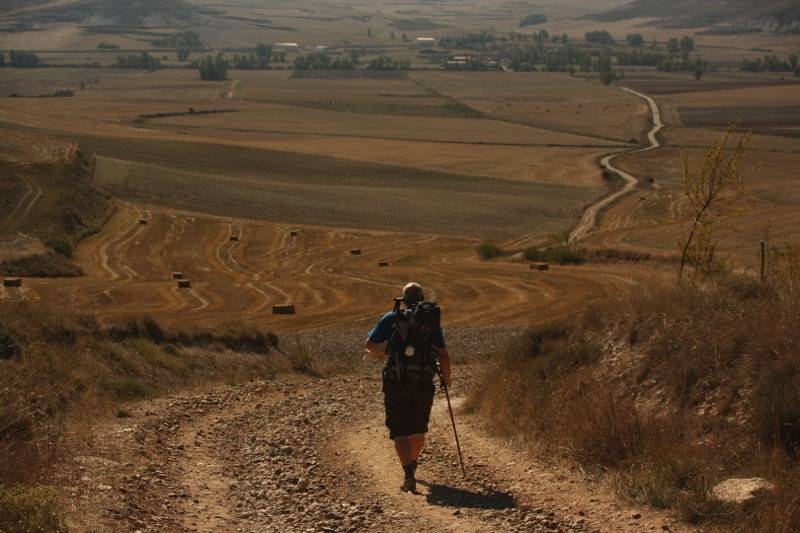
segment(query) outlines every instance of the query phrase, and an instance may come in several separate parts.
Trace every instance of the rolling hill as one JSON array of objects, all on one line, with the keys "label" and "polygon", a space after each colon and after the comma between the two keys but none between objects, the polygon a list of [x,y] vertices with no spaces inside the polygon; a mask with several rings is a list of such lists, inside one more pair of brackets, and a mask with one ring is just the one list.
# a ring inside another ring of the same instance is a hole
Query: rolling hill
[{"label": "rolling hill", "polygon": [[[159,27],[181,27],[206,21],[206,12],[183,0],[79,0],[68,4],[59,3],[25,11],[19,14],[28,22],[43,23],[76,23],[86,27],[154,28]],[[2,0],[0,8],[7,3],[12,7],[20,7],[15,0]]]},{"label": "rolling hill", "polygon": [[730,32],[749,32],[758,31],[782,33],[791,32],[800,32],[800,0],[711,0],[703,2],[697,2],[693,0],[674,0],[666,2],[659,0],[635,0],[628,5],[598,14],[590,15],[592,19],[609,22],[637,18],[656,18],[656,26],[676,28],[710,28],[715,31]]}]

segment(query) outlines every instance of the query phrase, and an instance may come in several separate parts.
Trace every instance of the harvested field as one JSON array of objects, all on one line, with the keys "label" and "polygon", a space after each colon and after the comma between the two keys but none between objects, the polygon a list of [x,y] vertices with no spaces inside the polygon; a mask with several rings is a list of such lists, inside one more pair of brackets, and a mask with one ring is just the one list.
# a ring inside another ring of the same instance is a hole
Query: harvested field
[{"label": "harvested field", "polygon": [[[486,144],[443,143],[438,142],[308,136],[299,141],[295,135],[261,135],[259,143],[262,147],[317,155],[330,155],[355,161],[404,166],[467,175],[567,185],[575,185],[600,188],[604,187],[597,161],[612,149],[591,147],[509,146]],[[244,142],[253,136],[236,137]]]},{"label": "harvested field", "polygon": [[[221,137],[228,132],[259,134],[277,133],[303,135],[346,136],[361,138],[379,138],[393,140],[428,140],[426,141],[496,144],[516,146],[532,145],[581,146],[590,145],[594,146],[619,144],[612,140],[600,139],[578,133],[552,131],[527,125],[511,123],[500,120],[419,116],[394,116],[390,121],[380,114],[364,113],[350,113],[337,110],[300,108],[289,105],[262,104],[251,106],[248,111],[233,119],[224,115],[216,114],[201,116],[181,116],[150,120],[151,126],[169,130],[184,131],[200,128],[207,131],[217,130],[216,135]],[[376,106],[390,106],[389,102],[381,102]],[[459,109],[452,107],[444,109]]]},{"label": "harvested field", "polygon": [[399,80],[406,79],[406,74],[402,71],[387,71],[356,69],[350,70],[332,69],[322,70],[295,70],[291,71],[290,79],[336,80]]},{"label": "harvested field", "polygon": [[[544,236],[569,226],[577,217],[582,206],[600,193],[600,189],[484,178],[318,157],[301,156],[293,153],[178,142],[115,141],[87,137],[80,140],[99,154],[96,183],[103,190],[124,199],[219,215],[240,216],[298,224],[311,223],[330,226],[427,232],[487,237],[486,219],[494,220],[489,232],[500,238],[528,234]],[[402,198],[422,212],[427,211],[438,215],[411,220],[402,209],[385,209],[393,198]],[[170,160],[171,167],[160,166]]]},{"label": "harvested field", "polygon": [[491,117],[540,128],[626,142],[638,139],[645,126],[649,110],[640,99],[615,87],[604,87],[598,83],[558,73],[456,72],[414,72],[411,78],[423,86],[444,95],[452,97],[482,112]]},{"label": "harvested field", "polygon": [[790,87],[796,90],[800,90],[800,82],[796,81],[789,77],[785,79],[773,74],[761,74],[757,75],[745,73],[731,72],[708,73],[699,81],[685,73],[670,74],[653,72],[645,74],[638,74],[627,78],[621,83],[630,88],[656,96],[690,93],[701,93],[745,89],[761,89],[776,87]]},{"label": "harvested field", "polygon": [[[676,181],[680,171],[679,151],[674,148],[666,148],[649,153],[618,159],[619,167],[640,176],[654,178],[656,186],[629,196],[608,210],[597,233],[588,240],[595,247],[618,248],[630,251],[641,250],[663,256],[677,253],[677,241],[687,231],[689,214],[684,205]],[[797,186],[796,168],[800,167],[800,153],[753,150],[746,155],[741,167],[746,171],[761,162],[763,166],[748,185],[748,194],[737,206],[736,212],[718,228],[719,254],[736,259],[737,264],[752,267],[756,266],[758,245],[767,227],[777,241],[795,241],[800,233],[800,219],[797,214],[797,206],[800,201],[800,190]],[[694,148],[693,153],[699,155],[699,150]]]},{"label": "harvested field", "polygon": [[758,88],[729,88],[721,90],[670,95],[664,98],[664,108],[677,110],[681,123],[691,126],[700,126],[723,127],[738,120],[743,128],[765,128],[800,125],[800,84],[785,84]]},{"label": "harvested field", "polygon": [[[293,226],[228,218],[224,219],[152,207],[150,225],[140,227],[138,206],[121,205],[115,217],[100,233],[82,242],[75,255],[87,275],[83,278],[29,280],[25,298],[57,305],[66,304],[109,321],[148,314],[168,324],[207,326],[238,322],[279,330],[298,330],[316,327],[366,327],[391,304],[391,299],[405,282],[413,278],[429,288],[430,296],[446,306],[448,324],[524,324],[536,317],[563,314],[585,298],[602,295],[605,290],[629,283],[629,277],[638,271],[629,267],[558,268],[545,278],[526,276],[527,264],[481,262],[474,253],[474,240],[428,235],[327,229],[305,225],[297,237],[290,236]],[[295,316],[272,315],[272,305],[284,305],[288,300],[302,312]],[[171,273],[180,271],[193,282],[191,290],[178,291]],[[240,231],[241,242],[231,242],[228,238],[233,225]],[[374,267],[380,260],[392,263],[391,270]],[[363,254],[353,257],[349,252],[357,246]]]},{"label": "harvested field", "polygon": [[704,107],[682,108],[679,113],[683,124],[698,126],[712,126],[725,127],[734,122],[745,128],[758,128],[786,126],[792,126],[800,124],[800,107],[794,106],[739,106],[734,108]]},{"label": "harvested field", "polygon": [[391,115],[464,118],[482,118],[481,113],[463,104],[450,102],[431,105],[380,102],[374,103],[353,103],[333,100],[327,101],[308,101],[288,99],[268,99],[259,101],[262,103],[283,105],[348,113],[359,113],[377,115]]}]

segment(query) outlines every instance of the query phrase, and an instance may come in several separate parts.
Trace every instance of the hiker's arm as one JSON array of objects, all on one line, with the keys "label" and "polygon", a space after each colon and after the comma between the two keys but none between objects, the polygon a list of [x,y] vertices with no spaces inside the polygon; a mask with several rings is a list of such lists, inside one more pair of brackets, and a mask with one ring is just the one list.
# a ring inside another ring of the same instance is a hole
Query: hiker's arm
[{"label": "hiker's arm", "polygon": [[373,343],[368,337],[365,343],[365,349],[368,356],[374,359],[378,359],[382,360],[385,355],[385,348],[381,344]]},{"label": "hiker's arm", "polygon": [[449,386],[451,382],[451,369],[450,358],[448,352],[446,348],[438,348],[438,355],[440,364],[445,382]]}]

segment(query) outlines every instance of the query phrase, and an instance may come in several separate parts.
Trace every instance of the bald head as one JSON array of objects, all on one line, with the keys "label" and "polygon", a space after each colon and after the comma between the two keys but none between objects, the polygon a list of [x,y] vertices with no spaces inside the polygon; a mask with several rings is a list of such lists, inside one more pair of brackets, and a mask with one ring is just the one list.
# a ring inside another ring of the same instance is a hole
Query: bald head
[{"label": "bald head", "polygon": [[422,287],[418,283],[414,282],[409,282],[404,286],[403,291],[403,299],[408,303],[416,303],[424,301],[425,299],[424,293]]}]

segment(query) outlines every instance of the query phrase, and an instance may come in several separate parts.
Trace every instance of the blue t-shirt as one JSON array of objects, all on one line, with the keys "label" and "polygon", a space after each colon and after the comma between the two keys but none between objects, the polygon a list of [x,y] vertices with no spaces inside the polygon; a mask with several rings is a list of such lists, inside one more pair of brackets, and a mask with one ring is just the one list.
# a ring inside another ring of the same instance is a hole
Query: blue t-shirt
[{"label": "blue t-shirt", "polygon": [[[393,332],[395,321],[395,312],[389,312],[384,315],[370,332],[368,337],[371,342],[375,344],[380,344],[389,341]],[[443,332],[440,329],[433,334],[431,342],[434,345],[442,349],[446,348]]]}]

